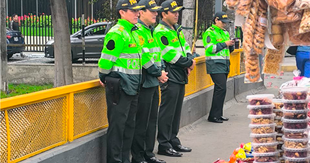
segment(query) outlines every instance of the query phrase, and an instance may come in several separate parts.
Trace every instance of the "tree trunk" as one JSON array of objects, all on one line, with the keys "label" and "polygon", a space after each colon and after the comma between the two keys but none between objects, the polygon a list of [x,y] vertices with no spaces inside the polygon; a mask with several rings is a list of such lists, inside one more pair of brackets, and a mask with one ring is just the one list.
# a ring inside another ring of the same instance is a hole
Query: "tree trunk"
[{"label": "tree trunk", "polygon": [[64,0],[50,0],[53,27],[54,31],[54,41],[55,39],[54,45],[55,67],[55,75],[54,86],[57,87],[65,85],[72,84],[73,82],[72,64],[71,47],[70,40],[69,23],[66,5],[66,1]]},{"label": "tree trunk", "polygon": [[0,49],[1,61],[0,59],[1,65],[1,76],[0,81],[1,85],[0,87],[2,91],[7,92],[8,92],[8,88],[7,69],[7,51],[6,32],[6,2],[5,0],[1,0],[0,3],[0,44]]},{"label": "tree trunk", "polygon": [[195,5],[195,0],[183,0],[183,5],[185,8],[182,13],[182,22],[183,32],[185,36],[187,42],[190,46],[191,47],[193,39],[194,20],[194,15],[195,9],[194,11]]}]

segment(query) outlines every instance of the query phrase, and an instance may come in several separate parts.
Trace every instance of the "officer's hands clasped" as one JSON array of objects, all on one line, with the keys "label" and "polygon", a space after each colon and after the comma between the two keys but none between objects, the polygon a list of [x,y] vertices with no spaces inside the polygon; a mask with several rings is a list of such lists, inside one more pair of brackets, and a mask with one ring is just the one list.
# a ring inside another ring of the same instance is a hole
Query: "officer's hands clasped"
[{"label": "officer's hands clasped", "polygon": [[167,82],[169,78],[168,79],[167,73],[168,75],[168,72],[162,71],[162,75],[159,77],[158,78],[159,82],[163,83]]}]

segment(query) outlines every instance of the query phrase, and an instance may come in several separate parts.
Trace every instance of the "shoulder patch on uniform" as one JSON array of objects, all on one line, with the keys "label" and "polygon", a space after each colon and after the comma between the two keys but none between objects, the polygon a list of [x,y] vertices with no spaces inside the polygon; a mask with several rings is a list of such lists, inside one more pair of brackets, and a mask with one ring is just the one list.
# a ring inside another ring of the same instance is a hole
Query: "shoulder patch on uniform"
[{"label": "shoulder patch on uniform", "polygon": [[124,26],[123,28],[122,26],[117,29],[122,32],[124,30]]},{"label": "shoulder patch on uniform", "polygon": [[178,39],[179,38],[175,38],[171,40],[172,43],[176,42]]},{"label": "shoulder patch on uniform", "polygon": [[111,50],[115,49],[115,41],[113,40],[108,40],[110,41],[106,44],[106,48],[109,50]]},{"label": "shoulder patch on uniform", "polygon": [[129,47],[137,47],[136,43],[131,43],[133,44],[129,44]]},{"label": "shoulder patch on uniform", "polygon": [[214,30],[214,28],[212,27],[209,28],[212,30]]},{"label": "shoulder patch on uniform", "polygon": [[211,41],[211,39],[209,35],[207,38],[207,43],[210,43]]},{"label": "shoulder patch on uniform", "polygon": [[149,43],[155,42],[154,41],[153,37],[152,39],[149,39],[148,42]]},{"label": "shoulder patch on uniform", "polygon": [[161,37],[161,41],[164,45],[168,45],[168,41],[167,37],[163,36]]}]

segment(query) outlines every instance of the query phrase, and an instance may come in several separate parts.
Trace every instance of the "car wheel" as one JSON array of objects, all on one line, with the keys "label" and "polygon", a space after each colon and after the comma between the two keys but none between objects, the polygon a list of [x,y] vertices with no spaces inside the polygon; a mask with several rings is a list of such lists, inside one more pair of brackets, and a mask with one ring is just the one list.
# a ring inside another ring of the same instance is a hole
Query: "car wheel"
[{"label": "car wheel", "polygon": [[7,59],[10,59],[13,55],[15,53],[11,53],[7,54]]}]

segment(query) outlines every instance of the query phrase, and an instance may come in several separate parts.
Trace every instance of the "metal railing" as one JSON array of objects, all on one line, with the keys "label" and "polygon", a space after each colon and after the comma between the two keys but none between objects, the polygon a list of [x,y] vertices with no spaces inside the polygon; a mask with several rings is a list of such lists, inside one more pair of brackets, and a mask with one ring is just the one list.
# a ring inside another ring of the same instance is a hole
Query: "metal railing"
[{"label": "metal railing", "polygon": [[[107,116],[107,111],[105,93],[105,89],[101,87],[98,80],[95,80],[86,82],[60,87],[33,93],[4,99],[1,99],[0,103],[1,107],[0,112],[0,163],[11,163],[20,161],[71,141],[96,131],[108,127]],[[197,64],[189,77],[189,84],[186,85],[186,96],[197,92],[213,85],[211,78],[206,72],[205,61],[205,56],[195,58]],[[240,69],[240,65],[242,65],[241,56],[241,50],[237,50],[231,54],[230,78],[241,74]]]}]

